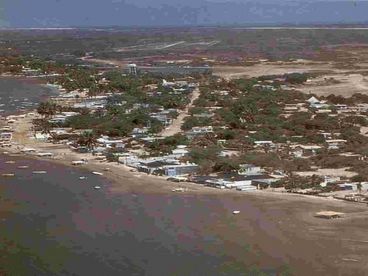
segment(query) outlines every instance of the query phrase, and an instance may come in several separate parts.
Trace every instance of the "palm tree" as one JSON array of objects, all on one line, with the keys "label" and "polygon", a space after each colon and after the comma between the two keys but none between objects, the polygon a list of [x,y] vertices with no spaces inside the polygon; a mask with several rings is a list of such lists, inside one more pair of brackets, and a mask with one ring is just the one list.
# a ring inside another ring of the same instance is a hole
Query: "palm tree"
[{"label": "palm tree", "polygon": [[34,131],[41,131],[42,134],[47,134],[51,135],[52,126],[51,125],[48,121],[49,120],[43,119],[35,119],[34,121],[33,119]]},{"label": "palm tree", "polygon": [[37,110],[38,113],[46,118],[52,117],[52,116],[56,115],[58,108],[57,104],[53,102],[48,101],[46,102],[41,102],[38,107]]},{"label": "palm tree", "polygon": [[357,185],[357,189],[359,193],[359,195],[362,191],[362,184],[359,182]]},{"label": "palm tree", "polygon": [[120,111],[119,107],[115,106],[113,106],[109,108],[108,113],[110,115],[111,115],[113,122],[120,113]]},{"label": "palm tree", "polygon": [[82,133],[82,134],[79,138],[77,142],[80,145],[85,146],[89,149],[92,149],[92,151],[97,143],[97,138],[94,132],[92,131],[86,131]]}]

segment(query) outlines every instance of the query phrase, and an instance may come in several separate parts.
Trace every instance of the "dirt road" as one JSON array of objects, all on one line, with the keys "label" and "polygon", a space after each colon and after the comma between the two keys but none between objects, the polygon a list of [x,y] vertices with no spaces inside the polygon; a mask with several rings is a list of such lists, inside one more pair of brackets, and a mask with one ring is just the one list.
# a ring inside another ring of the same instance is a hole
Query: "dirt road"
[{"label": "dirt road", "polygon": [[180,132],[181,131],[181,127],[184,122],[184,120],[188,115],[189,109],[194,106],[194,101],[200,96],[200,92],[199,88],[196,88],[192,93],[190,102],[184,110],[180,112],[178,116],[169,127],[165,128],[159,135],[165,137],[171,136],[176,134]]}]

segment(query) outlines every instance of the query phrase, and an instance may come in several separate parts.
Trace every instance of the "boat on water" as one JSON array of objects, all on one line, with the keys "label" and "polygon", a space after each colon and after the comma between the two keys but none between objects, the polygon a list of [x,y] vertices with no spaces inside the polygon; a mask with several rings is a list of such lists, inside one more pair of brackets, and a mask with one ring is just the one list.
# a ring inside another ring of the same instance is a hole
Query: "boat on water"
[{"label": "boat on water", "polygon": [[7,161],[4,163],[9,164],[15,164],[15,161],[13,161],[9,160],[11,161]]},{"label": "boat on water", "polygon": [[48,172],[44,171],[34,171],[31,173],[36,174],[45,174]]},{"label": "boat on water", "polygon": [[231,213],[235,214],[239,214],[241,212],[239,210],[235,210]]},{"label": "boat on water", "polygon": [[29,168],[29,166],[18,166],[18,169],[25,169]]},{"label": "boat on water", "polygon": [[94,189],[101,189],[101,186],[94,186]]},{"label": "boat on water", "polygon": [[84,180],[88,178],[84,176],[82,176],[78,178],[81,180]]},{"label": "boat on water", "polygon": [[102,177],[103,173],[97,172],[93,171],[95,172],[92,172],[92,174],[99,175],[101,175]]}]

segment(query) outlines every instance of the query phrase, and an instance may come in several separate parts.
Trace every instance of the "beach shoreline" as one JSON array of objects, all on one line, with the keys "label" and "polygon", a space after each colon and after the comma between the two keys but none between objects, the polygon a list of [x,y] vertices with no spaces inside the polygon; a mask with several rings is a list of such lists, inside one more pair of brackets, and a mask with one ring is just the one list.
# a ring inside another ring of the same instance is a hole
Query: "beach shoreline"
[{"label": "beach shoreline", "polygon": [[[52,162],[69,167],[77,167],[91,172],[98,172],[102,173],[104,177],[114,183],[112,190],[116,192],[126,192],[128,191],[136,193],[143,192],[166,194],[178,188],[185,188],[179,193],[184,194],[213,195],[227,195],[243,197],[252,196],[263,198],[278,198],[284,200],[300,200],[312,202],[333,203],[337,206],[357,206],[358,209],[364,205],[332,198],[314,196],[275,191],[258,190],[251,192],[241,192],[228,189],[217,189],[190,182],[175,182],[167,181],[165,177],[143,173],[117,162],[113,162],[101,161],[90,153],[79,153],[73,152],[66,144],[56,144],[49,142],[36,141],[36,139],[31,139],[32,131],[32,119],[37,117],[36,112],[25,113],[25,118],[18,118],[13,124],[14,129],[12,147],[4,149],[0,149],[0,152],[7,154],[9,157],[13,156],[17,156]],[[31,148],[39,152],[45,152],[52,153],[53,157],[39,157],[34,154],[28,154],[20,152],[24,148]],[[76,166],[71,163],[78,160],[87,160],[86,164]],[[128,180],[129,184],[119,185],[121,179]]]},{"label": "beach shoreline", "polygon": [[[12,126],[14,130],[12,147],[1,150],[7,161],[16,161],[11,170],[1,173],[13,173],[17,176],[17,159],[37,160],[62,165],[61,171],[74,167],[81,170],[81,174],[74,174],[78,184],[80,175],[87,178],[83,183],[88,183],[88,176],[94,172],[101,173],[101,182],[98,193],[104,197],[103,201],[111,203],[110,199],[119,198],[131,198],[136,199],[147,208],[143,211],[155,224],[157,220],[168,221],[179,221],[181,226],[178,231],[179,238],[181,229],[192,228],[192,222],[189,218],[195,214],[200,213],[197,223],[204,238],[208,235],[215,236],[217,243],[223,243],[222,248],[214,246],[218,255],[222,255],[226,252],[226,256],[239,263],[243,268],[252,264],[262,268],[272,268],[279,269],[280,264],[289,264],[296,275],[310,275],[310,271],[323,271],[325,275],[333,275],[353,269],[357,275],[368,269],[361,265],[366,261],[365,238],[365,228],[368,211],[364,205],[333,199],[296,194],[265,191],[241,192],[228,189],[217,189],[193,183],[183,182],[178,183],[168,181],[163,177],[138,172],[122,164],[98,161],[91,153],[83,154],[73,152],[67,145],[33,140],[32,120],[38,116],[34,111],[16,119]],[[328,220],[317,218],[315,214],[322,211],[331,211],[344,213],[343,218]],[[39,152],[53,153],[53,157],[47,158],[20,152],[24,147],[31,148]],[[319,244],[323,244],[323,253],[331,257],[322,260],[318,258]],[[87,159],[87,165],[73,166],[72,161]],[[253,248],[248,258],[244,260],[244,247]],[[307,267],[304,262],[300,263],[300,259],[313,263],[316,267]],[[172,201],[177,202],[176,212],[172,213]],[[97,212],[101,212],[100,206],[94,206]],[[261,261],[256,252],[263,256]],[[28,170],[34,170],[30,164]],[[336,274],[328,274],[327,270]],[[179,193],[177,188],[183,188]],[[234,214],[235,209],[240,213]],[[348,266],[341,266],[343,262]],[[357,243],[362,245],[356,248]]]}]

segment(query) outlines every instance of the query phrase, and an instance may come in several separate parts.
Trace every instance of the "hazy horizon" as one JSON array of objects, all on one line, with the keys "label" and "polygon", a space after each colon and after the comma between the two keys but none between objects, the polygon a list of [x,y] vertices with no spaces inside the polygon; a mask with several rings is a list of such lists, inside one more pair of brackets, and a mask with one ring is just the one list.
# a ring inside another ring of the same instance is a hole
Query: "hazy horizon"
[{"label": "hazy horizon", "polygon": [[136,26],[149,27],[180,26],[218,26],[241,25],[286,25],[327,24],[345,24],[364,23],[368,22],[368,1],[338,0],[311,0],[307,1],[297,0],[292,1],[266,0],[251,1],[243,0],[188,0],[184,2],[177,0],[92,0],[0,0],[0,27],[19,28],[91,27],[96,26],[107,27],[111,26],[132,27]]}]

